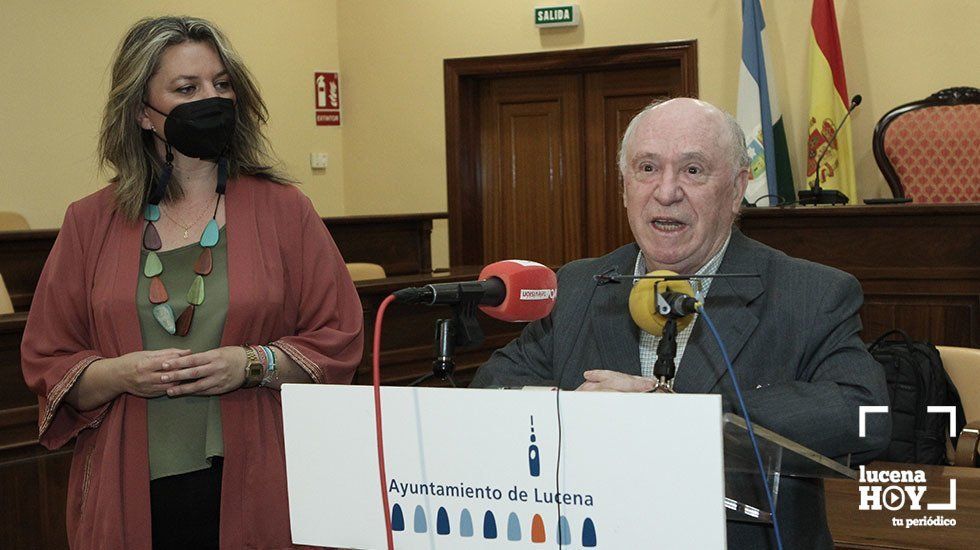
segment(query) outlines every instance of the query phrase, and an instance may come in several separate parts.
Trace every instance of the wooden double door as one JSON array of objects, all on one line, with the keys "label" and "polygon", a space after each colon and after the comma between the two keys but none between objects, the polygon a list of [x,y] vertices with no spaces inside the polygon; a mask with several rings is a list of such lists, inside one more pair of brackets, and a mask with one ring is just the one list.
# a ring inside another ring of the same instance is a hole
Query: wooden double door
[{"label": "wooden double door", "polygon": [[[449,201],[451,261],[454,265],[485,263],[511,257],[534,260],[557,266],[578,258],[602,255],[632,240],[623,205],[617,158],[620,139],[630,119],[654,98],[697,96],[694,42],[678,43],[447,61],[447,137],[449,144]],[[449,91],[450,77],[454,77],[458,99],[453,106]]]}]

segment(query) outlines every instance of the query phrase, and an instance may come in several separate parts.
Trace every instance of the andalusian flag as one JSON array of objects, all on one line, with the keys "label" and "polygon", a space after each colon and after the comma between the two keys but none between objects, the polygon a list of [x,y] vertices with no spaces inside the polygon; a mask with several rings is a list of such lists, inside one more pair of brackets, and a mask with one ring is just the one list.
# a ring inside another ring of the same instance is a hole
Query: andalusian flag
[{"label": "andalusian flag", "polygon": [[[739,78],[739,92],[736,118],[745,133],[749,155],[751,159],[750,177],[745,200],[763,207],[785,201],[793,201],[795,194],[785,132],[774,84],[768,79],[767,68],[772,66],[768,58],[765,34],[765,24],[759,0],[742,0],[742,60]],[[766,195],[772,196],[759,200]]]},{"label": "andalusian flag", "polygon": [[[814,0],[812,6],[810,45],[810,106],[809,110],[807,182],[812,186],[817,176],[816,160],[826,149],[836,127],[846,114],[850,101],[847,91],[844,68],[833,0]],[[836,141],[832,144],[820,164],[820,185],[825,188],[840,190],[855,203],[857,198],[850,124],[845,124],[838,133]]]}]

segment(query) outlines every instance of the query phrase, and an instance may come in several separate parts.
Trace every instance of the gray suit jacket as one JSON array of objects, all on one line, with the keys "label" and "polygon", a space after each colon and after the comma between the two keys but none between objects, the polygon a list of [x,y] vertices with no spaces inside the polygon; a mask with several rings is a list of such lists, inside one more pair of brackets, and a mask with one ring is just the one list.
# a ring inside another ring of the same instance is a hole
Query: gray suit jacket
[{"label": "gray suit jacket", "polygon": [[[866,462],[886,448],[891,435],[888,415],[868,415],[868,437],[858,438],[858,405],[887,405],[888,399],[883,370],[868,353],[858,336],[861,326],[858,312],[864,297],[854,277],[835,269],[791,257],[748,238],[735,228],[718,273],[758,273],[760,278],[714,279],[705,306],[728,351],[752,420],[825,455],[838,458],[853,452],[853,461]],[[602,258],[575,261],[560,269],[557,303],[550,317],[529,324],[520,337],[498,351],[478,370],[472,386],[554,385],[571,390],[581,385],[585,370],[606,369],[639,375],[639,331],[628,313],[628,299],[632,286],[629,282],[597,285],[594,275],[610,271],[631,275],[639,248],[631,243]],[[826,523],[822,483],[783,477],[776,508],[785,548],[832,548],[832,542]],[[677,392],[722,394],[724,410],[740,414],[720,350],[704,321],[698,319],[677,371],[674,388]],[[771,528],[747,523],[728,522],[728,548],[755,548],[776,547]]]}]

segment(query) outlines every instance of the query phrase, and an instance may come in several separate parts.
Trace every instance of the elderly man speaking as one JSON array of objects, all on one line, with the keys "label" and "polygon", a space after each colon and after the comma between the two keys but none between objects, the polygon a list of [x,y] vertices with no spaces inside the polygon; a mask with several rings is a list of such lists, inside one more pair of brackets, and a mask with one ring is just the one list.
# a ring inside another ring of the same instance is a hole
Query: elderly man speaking
[{"label": "elderly man speaking", "polygon": [[[791,257],[752,240],[733,227],[748,180],[748,161],[743,133],[734,119],[711,105],[695,99],[682,98],[651,104],[630,121],[619,152],[624,202],[635,241],[603,257],[572,262],[559,271],[558,301],[550,317],[529,324],[520,337],[496,352],[474,377],[473,386],[549,385],[566,389],[640,392],[652,390],[658,338],[637,329],[628,312],[629,284],[597,285],[594,275],[611,272],[643,274],[660,269],[696,274],[757,273],[760,277],[704,279],[705,304],[725,343],[753,420],[822,454],[837,458],[853,452],[855,461],[868,461],[887,446],[891,434],[888,415],[868,415],[867,437],[858,437],[858,406],[888,404],[884,374],[859,339],[862,292],[855,278],[835,269]],[[677,392],[722,394],[724,410],[737,413],[733,388],[720,350],[703,322],[696,321],[677,334],[677,370],[673,388]],[[826,522],[821,482],[786,478],[781,481],[777,508],[784,548],[832,548],[832,542]],[[728,522],[728,548],[766,548],[776,546],[771,525]]]}]

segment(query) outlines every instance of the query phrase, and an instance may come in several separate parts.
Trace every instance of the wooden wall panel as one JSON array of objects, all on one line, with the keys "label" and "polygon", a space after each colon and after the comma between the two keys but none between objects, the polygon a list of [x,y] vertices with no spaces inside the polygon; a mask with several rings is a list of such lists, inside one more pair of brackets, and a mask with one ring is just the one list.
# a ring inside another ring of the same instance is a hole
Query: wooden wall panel
[{"label": "wooden wall panel", "polygon": [[869,340],[893,328],[899,328],[906,331],[912,338],[924,339],[937,344],[953,346],[972,347],[972,337],[979,331],[975,324],[980,317],[980,296],[974,295],[951,296],[938,294],[913,295],[879,294],[866,294],[864,307],[861,314],[864,325],[864,338]]},{"label": "wooden wall panel", "polygon": [[678,62],[671,60],[651,67],[593,72],[585,75],[585,177],[586,209],[585,214],[586,242],[583,257],[599,257],[633,240],[623,202],[621,177],[618,165],[619,144],[631,119],[654,99],[664,99],[692,91],[685,88]]},{"label": "wooden wall panel", "polygon": [[865,295],[865,306],[862,312],[865,340],[871,340],[890,328],[903,328],[912,338],[928,340],[937,345],[980,347],[980,204],[862,206],[743,209],[739,224],[745,234],[794,256],[833,266],[853,274],[861,282]]},{"label": "wooden wall panel", "polygon": [[0,268],[15,311],[27,311],[42,268],[53,245],[58,232],[57,230],[28,230],[26,231],[0,231]]},{"label": "wooden wall panel", "polygon": [[405,275],[427,273],[432,271],[431,247],[432,220],[448,218],[446,213],[420,214],[371,216],[354,216],[323,218],[325,224],[330,232],[346,262],[361,262],[378,263],[384,267],[387,275]]},{"label": "wooden wall panel", "polygon": [[[432,270],[430,241],[433,219],[447,219],[445,212],[401,215],[357,216],[323,218],[345,261],[378,263],[383,266],[388,275],[402,275],[428,273]],[[45,262],[57,236],[58,230],[32,230],[28,231],[0,231],[0,269],[11,297],[15,311],[24,312],[29,310],[31,300]]]},{"label": "wooden wall panel", "polygon": [[581,78],[575,75],[498,78],[481,88],[480,105],[482,161],[482,237],[485,263],[510,258],[528,258],[550,265],[560,265],[580,256],[581,242],[583,238],[581,186]]},{"label": "wooden wall panel", "polygon": [[71,456],[70,448],[51,453],[38,446],[34,446],[21,452],[21,458],[6,458],[11,455],[0,447],[0,492],[3,502],[3,512],[0,516],[0,548],[7,550],[60,550],[68,548],[65,523],[66,519],[67,482]]},{"label": "wooden wall panel", "polygon": [[[487,192],[486,165],[499,162],[488,155],[483,139],[487,135],[486,120],[481,115],[481,99],[496,82],[532,76],[544,80],[575,78],[594,85],[592,99],[575,106],[563,102],[561,117],[571,129],[574,117],[581,117],[585,127],[579,132],[567,132],[560,138],[567,144],[562,147],[572,155],[562,164],[600,162],[595,169],[583,167],[576,182],[564,174],[559,179],[580,191],[579,205],[565,204],[566,219],[561,223],[565,240],[581,235],[579,251],[564,251],[563,261],[583,257],[620,241],[623,235],[617,231],[608,242],[604,240],[585,250],[586,237],[593,228],[588,226],[590,213],[602,208],[601,215],[621,222],[622,201],[610,200],[604,189],[597,196],[589,193],[590,186],[602,186],[606,178],[594,179],[592,174],[608,170],[608,152],[617,149],[618,139],[615,130],[621,127],[623,109],[637,108],[669,88],[668,95],[697,97],[697,49],[694,40],[668,43],[620,46],[448,60],[444,61],[447,155],[447,188],[450,222],[450,259],[452,265],[478,265],[496,258],[485,248],[484,227],[492,221],[485,218],[484,202]],[[619,96],[635,96],[630,105],[609,106],[604,101]],[[533,210],[525,215],[524,222],[534,224]],[[548,262],[549,254],[529,259]],[[599,198],[597,205],[590,202],[591,198]],[[517,242],[505,246],[521,246]]]}]

